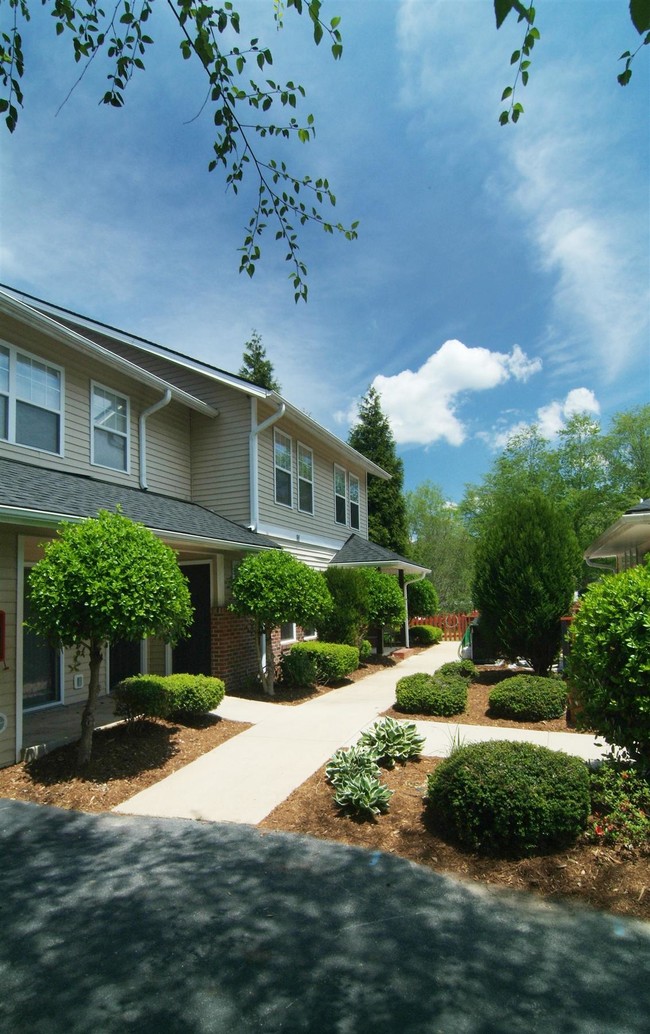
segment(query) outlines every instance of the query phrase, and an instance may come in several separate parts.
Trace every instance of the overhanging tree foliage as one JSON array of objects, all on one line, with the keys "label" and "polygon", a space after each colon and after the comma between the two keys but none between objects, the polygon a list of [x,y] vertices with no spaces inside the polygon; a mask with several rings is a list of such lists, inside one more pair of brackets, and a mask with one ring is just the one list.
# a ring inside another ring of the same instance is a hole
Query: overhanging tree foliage
[{"label": "overhanging tree foliage", "polygon": [[360,403],[358,423],[351,429],[348,439],[349,444],[363,455],[391,474],[391,481],[386,481],[373,475],[368,475],[368,536],[371,541],[404,556],[408,548],[408,538],[405,502],[403,492],[404,473],[402,460],[397,455],[394,436],[388,419],[382,411],[380,394],[372,386]]},{"label": "overhanging tree foliage", "polygon": [[100,667],[107,646],[122,640],[135,641],[154,635],[173,645],[189,626],[192,614],[189,589],[172,550],[161,542],[146,528],[119,513],[100,512],[97,517],[78,524],[62,524],[58,530],[58,537],[45,546],[44,557],[32,568],[29,578],[30,608],[30,628],[59,649],[74,647],[76,659],[84,655],[88,656],[90,670],[87,702],[82,716],[78,763],[83,767],[91,758],[95,706],[99,690]]},{"label": "overhanging tree foliage", "polygon": [[250,340],[245,344],[239,376],[253,384],[273,391],[280,392],[281,388],[279,383],[275,377],[273,366],[271,362],[267,357],[262,341],[261,336],[257,331],[253,331]]},{"label": "overhanging tree foliage", "polygon": [[[252,617],[254,624],[254,632],[260,679],[266,693],[273,696],[275,676],[271,645],[273,629],[285,622],[295,622],[304,627],[318,624],[321,618],[331,610],[332,601],[323,575],[304,564],[289,553],[279,550],[270,550],[262,553],[248,555],[239,566],[232,583],[232,602],[229,607],[233,612]],[[266,636],[267,652],[265,665],[260,642],[262,633]]]},{"label": "overhanging tree foliage", "polygon": [[494,507],[483,525],[476,549],[473,597],[480,614],[480,625],[488,650],[511,662],[521,658],[528,662],[536,674],[546,676],[558,652],[561,638],[560,618],[568,613],[577,584],[581,553],[569,517],[563,508],[538,490],[517,496],[506,505]]}]

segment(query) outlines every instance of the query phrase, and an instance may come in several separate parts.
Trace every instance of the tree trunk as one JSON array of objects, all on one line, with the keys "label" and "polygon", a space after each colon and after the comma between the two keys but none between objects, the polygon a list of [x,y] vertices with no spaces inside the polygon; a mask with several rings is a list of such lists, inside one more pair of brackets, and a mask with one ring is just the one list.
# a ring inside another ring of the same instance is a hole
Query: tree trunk
[{"label": "tree trunk", "polygon": [[260,669],[263,687],[266,694],[270,696],[274,696],[274,674],[275,664],[272,645],[272,639],[273,625],[265,625],[264,629],[266,652],[266,668],[263,667],[260,652]]},{"label": "tree trunk", "polygon": [[88,698],[82,715],[81,726],[81,735],[78,748],[77,763],[78,767],[82,768],[90,762],[94,727],[95,706],[99,693],[99,676],[102,659],[102,643],[91,639],[89,651],[89,664],[90,672],[89,677]]}]

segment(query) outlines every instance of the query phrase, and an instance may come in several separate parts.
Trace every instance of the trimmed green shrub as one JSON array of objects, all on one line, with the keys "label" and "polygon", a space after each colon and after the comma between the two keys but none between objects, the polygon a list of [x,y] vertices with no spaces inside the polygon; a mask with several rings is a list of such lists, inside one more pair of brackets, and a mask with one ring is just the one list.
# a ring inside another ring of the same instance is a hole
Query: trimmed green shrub
[{"label": "trimmed green shrub", "polygon": [[440,642],[443,635],[442,629],[435,626],[427,625],[415,625],[409,628],[409,640],[412,645],[431,646]]},{"label": "trimmed green shrub", "polygon": [[489,741],[459,747],[429,775],[427,804],[435,823],[465,846],[481,854],[524,856],[571,844],[585,828],[590,810],[589,773],[583,760],[525,742]]},{"label": "trimmed green shrub", "polygon": [[516,675],[506,679],[494,688],[489,695],[489,712],[495,717],[508,718],[520,721],[542,721],[561,717],[565,712],[567,704],[567,693],[565,684],[557,679],[530,675]]},{"label": "trimmed green shrub", "polygon": [[297,643],[292,646],[290,653],[304,653],[314,655],[316,666],[316,681],[321,684],[327,684],[344,678],[359,667],[359,651],[357,647],[344,644],[326,643],[318,641]]},{"label": "trimmed green shrub", "polygon": [[442,716],[450,716],[462,713],[467,707],[467,679],[457,675],[415,673],[409,676],[405,676],[398,681],[396,689],[396,709],[406,713],[417,713]]},{"label": "trimmed green shrub", "polygon": [[223,681],[214,677],[184,673],[178,673],[164,677],[165,688],[170,698],[170,713],[174,715],[183,715],[192,716],[205,714],[217,708],[224,698],[225,692],[225,686]]},{"label": "trimmed green shrub", "polygon": [[366,639],[362,639],[359,644],[359,657],[360,663],[365,663],[372,656],[373,650],[371,642]]},{"label": "trimmed green shrub", "polygon": [[310,652],[291,650],[284,654],[280,662],[282,682],[287,686],[300,688],[313,686],[317,681],[317,663],[315,655]]},{"label": "trimmed green shrub", "polygon": [[333,606],[330,612],[324,615],[317,624],[319,638],[323,641],[356,645],[368,625],[368,585],[363,569],[330,567],[325,571],[324,576],[333,601]]},{"label": "trimmed green shrub", "polygon": [[114,711],[116,716],[131,722],[144,718],[165,718],[170,714],[171,704],[164,677],[152,675],[137,675],[125,679],[116,685],[112,692],[114,703]]},{"label": "trimmed green shrub", "polygon": [[389,716],[379,720],[358,739],[357,746],[368,751],[375,760],[390,768],[394,767],[395,761],[402,762],[420,756],[425,737],[418,736],[415,724],[397,721]]},{"label": "trimmed green shrub", "polygon": [[467,658],[445,663],[436,670],[436,674],[441,675],[459,675],[471,681],[477,678],[478,673],[478,669],[475,664],[471,659]]},{"label": "trimmed green shrub", "polygon": [[580,722],[619,747],[624,749],[650,772],[650,600],[650,565],[646,563],[616,575],[607,576],[587,589],[572,625],[568,675],[571,693],[577,705]]},{"label": "trimmed green shrub", "polygon": [[591,802],[591,813],[587,838],[595,842],[607,844],[621,844],[629,848],[647,846],[650,841],[650,782],[633,768],[623,766],[609,759],[590,774]]},{"label": "trimmed green shrub", "polygon": [[424,617],[433,615],[437,613],[439,609],[439,601],[438,594],[432,582],[427,578],[415,581],[407,582],[407,596],[409,613],[415,617]]}]

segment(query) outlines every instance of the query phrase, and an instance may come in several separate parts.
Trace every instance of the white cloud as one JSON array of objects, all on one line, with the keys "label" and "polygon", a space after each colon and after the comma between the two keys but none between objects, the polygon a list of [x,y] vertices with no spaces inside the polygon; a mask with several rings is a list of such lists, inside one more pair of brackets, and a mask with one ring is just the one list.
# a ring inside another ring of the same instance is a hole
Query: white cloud
[{"label": "white cloud", "polygon": [[504,428],[494,428],[488,432],[480,432],[475,435],[496,451],[504,449],[512,438],[528,430],[532,423],[536,424],[544,438],[552,441],[565,426],[567,421],[575,414],[585,414],[597,417],[600,412],[600,405],[593,391],[584,387],[579,387],[570,390],[563,400],[555,400],[538,408],[535,420],[529,423],[521,420]]},{"label": "white cloud", "polygon": [[509,353],[495,352],[483,347],[469,347],[457,340],[448,340],[417,370],[405,370],[393,376],[376,376],[372,386],[381,394],[382,408],[390,421],[397,444],[427,445],[442,439],[453,445],[461,445],[467,437],[466,427],[456,411],[465,393],[491,390],[511,379],[523,382],[541,369],[541,360],[528,358],[518,345]]}]

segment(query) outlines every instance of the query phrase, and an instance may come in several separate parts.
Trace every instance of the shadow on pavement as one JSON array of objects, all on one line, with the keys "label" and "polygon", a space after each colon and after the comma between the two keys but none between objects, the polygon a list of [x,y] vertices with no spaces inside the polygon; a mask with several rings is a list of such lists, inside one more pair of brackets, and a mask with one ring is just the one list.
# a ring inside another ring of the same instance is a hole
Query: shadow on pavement
[{"label": "shadow on pavement", "polygon": [[392,856],[236,825],[82,814],[4,800],[0,802],[1,873],[0,1024],[5,1031],[45,1034],[219,1032],[314,1032],[350,1034],[559,1032],[646,1032],[650,1010],[650,926],[596,913],[572,911],[473,889]]}]

